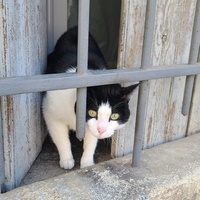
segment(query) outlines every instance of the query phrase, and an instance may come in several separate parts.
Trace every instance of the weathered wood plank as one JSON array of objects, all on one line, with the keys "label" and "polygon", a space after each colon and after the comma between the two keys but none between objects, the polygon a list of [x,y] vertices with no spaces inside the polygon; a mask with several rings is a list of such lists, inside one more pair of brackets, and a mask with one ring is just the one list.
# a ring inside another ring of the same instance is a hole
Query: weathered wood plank
[{"label": "weathered wood plank", "polygon": [[[118,68],[131,68],[135,67],[138,69],[141,63],[142,47],[143,41],[144,23],[145,15],[146,1],[134,0],[122,0],[121,18],[120,33],[120,37],[118,53]],[[122,156],[128,153],[132,152],[135,127],[135,117],[137,102],[137,90],[132,96],[129,103],[131,110],[131,116],[129,121],[125,127],[121,130],[117,132],[117,134],[113,136],[112,140],[112,144],[111,153],[112,157]]]},{"label": "weathered wood plank", "polygon": [[[2,55],[2,49],[4,50],[2,66],[0,70],[0,75],[4,77],[33,75],[41,73],[45,66],[46,60],[46,49],[47,45],[46,26],[46,1],[38,1],[40,0],[32,1],[2,1],[1,3],[4,14],[0,16],[0,18],[4,20],[3,33],[3,45],[0,47]],[[4,145],[5,170],[6,180],[5,185],[7,190],[8,190],[18,185],[35,159],[41,149],[42,141],[44,137],[43,126],[41,122],[41,117],[42,117],[40,105],[41,105],[41,94],[28,94],[26,95],[18,95],[3,97],[1,102]]]},{"label": "weathered wood plank", "polygon": [[[155,27],[154,40],[152,52],[152,66],[188,63],[188,61],[194,16],[195,11],[196,1],[188,0],[175,0],[164,1],[158,0],[157,7]],[[178,78],[149,81],[149,92],[146,119],[146,124],[143,148],[146,148],[182,137],[184,137],[186,133],[188,117],[181,114],[181,111],[183,96],[185,81],[185,77]],[[122,1],[122,14],[120,35],[119,58],[118,65],[127,67],[140,66],[141,54],[143,39],[143,30],[145,7],[145,1],[130,1]],[[121,156],[132,151],[132,144],[134,131],[135,117],[135,105],[137,96],[133,97],[135,102],[133,107],[133,103],[132,105],[133,115],[130,122],[126,127],[126,128],[113,138],[112,153],[113,156]]]},{"label": "weathered wood plank", "polygon": [[[158,1],[157,8],[157,13],[155,29],[154,45],[152,55],[152,62],[153,66],[165,64],[167,65],[174,64],[188,63],[190,46],[196,1],[183,1],[179,0],[173,1]],[[181,111],[185,82],[185,77],[152,81],[149,83],[149,99],[146,120],[146,128],[144,140],[144,148],[150,147],[161,143],[184,137],[186,133],[187,123],[188,117],[182,115]]]}]

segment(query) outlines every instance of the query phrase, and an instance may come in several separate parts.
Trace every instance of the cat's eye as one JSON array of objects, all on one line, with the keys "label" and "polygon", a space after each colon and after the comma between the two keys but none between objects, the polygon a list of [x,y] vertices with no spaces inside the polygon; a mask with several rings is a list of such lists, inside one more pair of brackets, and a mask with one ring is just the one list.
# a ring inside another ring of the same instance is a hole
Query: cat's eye
[{"label": "cat's eye", "polygon": [[118,119],[120,115],[117,113],[113,113],[110,118],[113,120],[117,120]]},{"label": "cat's eye", "polygon": [[90,117],[96,117],[97,116],[97,112],[93,110],[89,110],[88,113]]}]

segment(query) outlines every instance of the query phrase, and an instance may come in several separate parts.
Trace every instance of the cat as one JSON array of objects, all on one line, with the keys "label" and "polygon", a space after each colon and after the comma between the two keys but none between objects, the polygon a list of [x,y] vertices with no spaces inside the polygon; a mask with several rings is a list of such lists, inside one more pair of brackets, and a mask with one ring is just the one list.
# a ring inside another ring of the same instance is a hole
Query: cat
[{"label": "cat", "polygon": [[[94,155],[98,139],[102,139],[111,137],[114,134],[115,130],[122,128],[127,122],[129,120],[130,112],[128,104],[131,94],[138,84],[132,85],[128,87],[123,87],[119,84],[113,84],[109,85],[97,86],[87,88],[86,125],[83,149],[84,149],[80,164],[80,169],[89,166],[94,165]],[[70,130],[76,130],[76,88],[72,89],[47,91],[43,100],[43,113],[50,135],[58,150],[60,158],[60,167],[66,169],[70,169],[74,167],[74,159],[71,150],[71,146],[68,134]],[[77,71],[77,47],[78,27],[74,27],[66,32],[59,38],[53,52],[48,57],[46,73],[50,74],[53,73],[72,73]],[[108,68],[103,56],[96,42],[91,34],[89,33],[88,64],[88,70],[102,70]]]}]

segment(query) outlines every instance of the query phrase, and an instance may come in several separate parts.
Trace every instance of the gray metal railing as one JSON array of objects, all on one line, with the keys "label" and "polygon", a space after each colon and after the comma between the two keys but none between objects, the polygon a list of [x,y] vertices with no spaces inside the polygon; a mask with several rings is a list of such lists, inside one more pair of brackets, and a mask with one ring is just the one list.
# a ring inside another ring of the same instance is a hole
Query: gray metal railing
[{"label": "gray metal railing", "polygon": [[[88,0],[85,1],[79,0],[79,6],[78,27],[78,48],[77,73],[81,75],[82,73],[83,75],[87,73],[88,57],[88,46],[89,26],[89,11],[90,1]],[[76,137],[80,140],[84,138],[85,128],[85,120],[86,114],[85,116],[86,110],[86,96],[87,88],[79,88],[77,91],[77,118],[76,128],[77,134],[76,132]]]},{"label": "gray metal railing", "polygon": [[92,86],[111,84],[127,82],[140,81],[150,80],[155,79],[160,79],[174,77],[190,75],[200,74],[200,63],[196,63],[198,64],[190,65],[185,64],[181,65],[161,66],[155,68],[151,67],[147,69],[129,69],[107,70],[101,70],[89,71],[84,74],[73,73],[67,74],[65,73],[46,75],[22,76],[18,77],[0,78],[0,96],[27,93],[41,92],[50,90],[54,90],[74,88],[82,88]]},{"label": "gray metal railing", "polygon": [[[141,151],[142,147],[142,143],[145,130],[145,121],[148,93],[148,80],[144,81],[143,80],[140,84],[138,96],[139,101],[138,102],[137,109],[137,113],[135,130],[135,134],[133,150],[133,154],[132,165],[135,167],[139,167],[140,163]],[[145,25],[144,32],[143,47],[142,52],[141,69],[148,69],[151,65],[151,56],[153,40],[154,26],[155,22],[156,4],[157,0],[148,0],[147,3],[146,8]]]},{"label": "gray metal railing", "polygon": [[[198,0],[197,1],[194,23],[193,28],[191,44],[190,49],[189,60],[189,64],[193,64],[197,62],[198,59],[200,39],[200,1]],[[195,77],[194,75],[192,76],[187,76],[186,81],[184,95],[182,109],[182,114],[184,115],[188,115],[190,108],[192,96],[193,89]]]},{"label": "gray metal railing", "polygon": [[[89,8],[89,0],[85,0],[83,5],[79,0],[79,24],[78,55],[78,72],[71,74],[61,74],[41,75],[21,77],[0,78],[0,96],[25,93],[40,92],[49,90],[53,90],[73,88],[79,88],[77,94],[78,98],[77,105],[78,109],[77,118],[77,138],[82,139],[84,135],[86,100],[86,87],[91,86],[137,81],[142,81],[139,91],[139,100],[136,123],[136,130],[133,155],[133,166],[139,166],[140,162],[143,134],[144,136],[144,124],[146,99],[148,92],[148,80],[184,76],[192,76],[200,73],[200,64],[176,65],[167,66],[151,67],[150,58],[151,60],[151,50],[154,27],[156,0],[148,0],[145,27],[144,42],[142,58],[142,69],[132,69],[91,71],[87,71],[87,58],[88,38]],[[194,40],[199,46],[199,41]],[[199,6],[198,2],[197,6]]]},{"label": "gray metal railing", "polygon": [[[5,178],[4,169],[5,165],[4,167],[4,158],[3,143],[3,137],[1,133],[4,131],[2,131],[2,127],[1,118],[0,121],[0,194],[1,192],[2,183],[4,183]],[[0,107],[1,105],[1,98],[0,100]],[[0,110],[0,117],[1,115],[1,108]]]}]

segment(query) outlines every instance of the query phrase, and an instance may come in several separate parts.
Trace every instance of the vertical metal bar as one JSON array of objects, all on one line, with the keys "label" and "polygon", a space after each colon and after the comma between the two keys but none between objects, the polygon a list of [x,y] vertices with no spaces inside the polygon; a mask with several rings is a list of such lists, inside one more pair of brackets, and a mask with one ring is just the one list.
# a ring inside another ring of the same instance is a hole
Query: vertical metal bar
[{"label": "vertical metal bar", "polygon": [[[3,130],[1,120],[2,117],[1,112],[1,108],[0,111],[0,194],[1,192],[3,183],[4,183],[5,179],[5,175],[4,166],[5,168],[4,164],[5,166],[4,160],[4,156],[3,141]],[[1,101],[1,96],[0,99],[0,107],[2,106]]]},{"label": "vertical metal bar", "polygon": [[48,43],[48,53],[51,53],[53,49],[54,45],[54,14],[53,10],[54,4],[53,0],[48,0],[47,3],[47,27]]},{"label": "vertical metal bar", "polygon": [[[190,51],[189,60],[189,64],[193,64],[197,62],[199,50],[200,40],[200,0],[197,0],[195,15],[192,37]],[[195,76],[187,76],[186,79],[186,81],[184,95],[182,109],[182,114],[185,115],[183,116],[188,115],[190,108],[192,95],[194,83]]]},{"label": "vertical metal bar", "polygon": [[[146,105],[148,94],[148,81],[142,81],[140,84],[138,97],[137,114],[136,123],[135,134],[133,152],[132,166],[135,167],[139,167],[140,165],[141,154],[143,137],[144,135],[145,125]],[[144,69],[150,67],[151,63],[151,54],[153,39],[154,27],[155,21],[156,5],[157,1],[155,0],[148,0],[147,3],[146,8],[145,25],[144,34],[143,47],[141,64],[141,68]]]},{"label": "vertical metal bar", "polygon": [[53,25],[54,31],[54,36],[53,41],[54,39],[54,45],[55,45],[57,41],[60,37],[67,29],[67,21],[68,23],[67,16],[67,7],[68,1],[66,0],[52,0],[54,1],[53,10],[54,16],[53,21],[54,19]]},{"label": "vertical metal bar", "polygon": [[[78,27],[78,49],[77,72],[82,75],[87,72],[88,58],[88,46],[89,26],[89,11],[90,1],[88,0],[82,1],[84,0],[79,0],[79,6]],[[77,100],[76,115],[77,119],[76,128],[76,137],[80,140],[84,138],[85,129],[86,105],[86,96],[87,88],[79,88],[81,89],[77,89]]]}]

